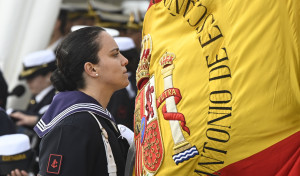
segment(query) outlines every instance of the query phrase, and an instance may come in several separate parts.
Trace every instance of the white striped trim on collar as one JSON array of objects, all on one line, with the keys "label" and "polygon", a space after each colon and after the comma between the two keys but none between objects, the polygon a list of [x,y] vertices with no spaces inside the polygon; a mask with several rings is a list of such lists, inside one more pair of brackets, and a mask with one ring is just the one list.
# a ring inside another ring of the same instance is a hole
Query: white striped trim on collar
[{"label": "white striped trim on collar", "polygon": [[[43,132],[48,129],[55,125],[56,124],[63,119],[66,114],[72,111],[77,112],[81,112],[79,111],[74,111],[74,110],[82,108],[87,108],[93,110],[99,111],[104,114],[110,117],[111,119],[111,114],[106,110],[104,110],[101,106],[93,104],[94,103],[78,103],[80,104],[75,104],[69,107],[60,113],[47,124],[41,119],[40,120],[37,124],[38,129]],[[86,111],[85,109],[84,111]],[[111,120],[110,118],[109,120]]]}]

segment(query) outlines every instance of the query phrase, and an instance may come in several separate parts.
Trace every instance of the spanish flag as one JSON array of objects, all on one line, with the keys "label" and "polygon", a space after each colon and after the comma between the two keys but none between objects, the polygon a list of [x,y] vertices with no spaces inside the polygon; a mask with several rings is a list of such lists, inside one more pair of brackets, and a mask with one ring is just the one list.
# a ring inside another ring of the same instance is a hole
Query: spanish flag
[{"label": "spanish flag", "polygon": [[300,0],[254,0],[250,1],[232,0],[151,0],[149,7],[144,19],[142,48],[139,66],[136,73],[138,90],[136,101],[134,127],[136,151],[135,175],[188,176],[300,176]]}]

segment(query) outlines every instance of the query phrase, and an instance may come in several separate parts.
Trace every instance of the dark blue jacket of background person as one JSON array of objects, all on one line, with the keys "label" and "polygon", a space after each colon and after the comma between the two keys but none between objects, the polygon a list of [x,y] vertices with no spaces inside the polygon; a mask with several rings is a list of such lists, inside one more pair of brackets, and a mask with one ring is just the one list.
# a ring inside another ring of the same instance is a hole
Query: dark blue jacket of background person
[{"label": "dark blue jacket of background person", "polygon": [[14,134],[16,130],[15,131],[15,127],[12,121],[7,115],[4,109],[0,107],[0,136],[3,135],[10,134]]}]

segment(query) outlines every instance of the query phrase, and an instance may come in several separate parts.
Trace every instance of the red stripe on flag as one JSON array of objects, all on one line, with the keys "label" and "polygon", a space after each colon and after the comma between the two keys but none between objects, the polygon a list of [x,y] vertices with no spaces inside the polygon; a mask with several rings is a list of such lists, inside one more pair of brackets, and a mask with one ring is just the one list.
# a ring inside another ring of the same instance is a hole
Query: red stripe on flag
[{"label": "red stripe on flag", "polygon": [[300,131],[296,133],[285,139],[262,151],[245,159],[242,160],[227,166],[216,173],[221,173],[220,176],[300,176]]},{"label": "red stripe on flag", "polygon": [[135,142],[136,144],[136,161],[135,170],[136,168],[135,175],[137,176],[141,176],[142,174],[142,166],[141,168],[142,164],[141,154],[142,150],[141,152],[141,146],[140,139],[139,136]]},{"label": "red stripe on flag", "polygon": [[163,0],[150,0],[150,3],[147,10],[154,4],[161,2]]}]

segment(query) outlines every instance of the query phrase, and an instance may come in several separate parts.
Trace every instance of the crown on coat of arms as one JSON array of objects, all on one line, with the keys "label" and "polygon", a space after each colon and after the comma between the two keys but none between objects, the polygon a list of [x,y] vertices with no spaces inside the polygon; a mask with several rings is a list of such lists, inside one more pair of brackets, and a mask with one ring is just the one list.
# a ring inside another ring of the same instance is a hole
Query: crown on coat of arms
[{"label": "crown on coat of arms", "polygon": [[140,60],[136,73],[137,87],[140,88],[145,84],[143,83],[148,81],[150,76],[149,71],[150,62],[152,47],[152,40],[150,34],[146,35],[145,35],[142,41],[142,50]]},{"label": "crown on coat of arms", "polygon": [[162,57],[160,60],[160,63],[163,68],[167,67],[168,66],[173,64],[173,60],[175,59],[175,54],[170,52],[166,52]]}]

